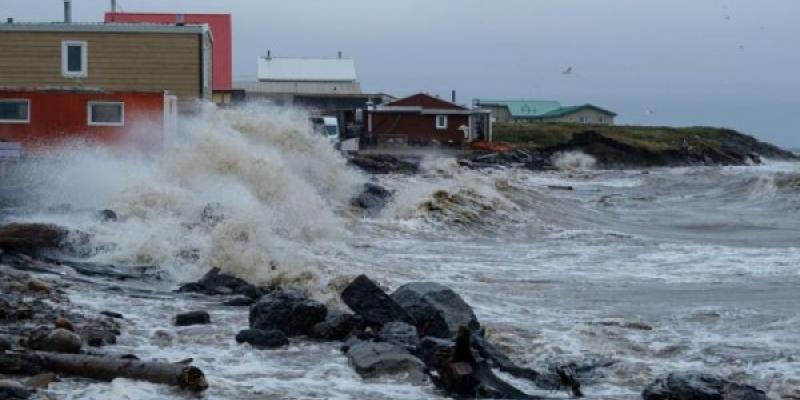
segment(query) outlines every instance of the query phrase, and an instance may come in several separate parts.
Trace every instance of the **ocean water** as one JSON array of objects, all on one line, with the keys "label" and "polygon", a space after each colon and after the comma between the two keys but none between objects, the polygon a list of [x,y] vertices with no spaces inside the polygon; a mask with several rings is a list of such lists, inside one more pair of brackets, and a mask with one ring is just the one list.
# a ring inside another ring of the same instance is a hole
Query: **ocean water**
[{"label": "ocean water", "polygon": [[[100,262],[159,265],[163,279],[125,282],[68,280],[73,304],[88,313],[111,309],[126,315],[118,345],[102,349],[114,353],[136,353],[140,358],[176,361],[190,357],[206,373],[211,386],[204,399],[289,399],[414,399],[443,397],[427,382],[411,382],[404,375],[364,381],[348,365],[337,344],[297,340],[285,349],[264,352],[235,344],[234,334],[247,326],[247,309],[221,307],[218,299],[172,293],[179,282],[195,279],[214,266],[256,282],[296,287],[336,308],[343,307],[336,295],[353,276],[363,272],[391,290],[409,281],[436,281],[452,287],[470,303],[492,339],[520,364],[540,369],[557,362],[614,361],[583,389],[590,398],[639,398],[642,389],[654,379],[673,370],[700,370],[758,386],[775,399],[799,394],[800,373],[800,164],[768,161],[757,167],[703,167],[616,171],[595,170],[589,156],[570,153],[560,157],[562,171],[538,172],[515,170],[472,171],[458,168],[451,159],[430,157],[419,175],[370,177],[348,168],[322,137],[313,136],[302,114],[285,110],[208,110],[182,127],[182,133],[161,155],[142,157],[115,154],[83,146],[21,166],[8,220],[55,222],[93,234],[102,247],[93,258]],[[51,387],[50,394],[67,399],[186,399],[194,397],[167,387],[126,380],[104,383],[69,378]],[[348,199],[370,178],[395,191],[393,200],[379,215],[369,219],[348,206]],[[172,327],[173,314],[198,309],[210,311],[212,325]],[[92,215],[92,210],[112,208],[122,217],[118,223],[100,223]],[[514,379],[529,392],[565,399],[566,393],[540,391]]]}]

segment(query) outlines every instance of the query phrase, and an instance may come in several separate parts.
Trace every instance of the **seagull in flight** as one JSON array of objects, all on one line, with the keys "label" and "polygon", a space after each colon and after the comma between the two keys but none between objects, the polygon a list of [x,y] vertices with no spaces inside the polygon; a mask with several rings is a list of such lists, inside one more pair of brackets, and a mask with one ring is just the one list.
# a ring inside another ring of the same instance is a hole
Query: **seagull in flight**
[{"label": "seagull in flight", "polygon": [[574,67],[570,66],[569,67],[565,69],[562,73],[565,75],[569,75],[572,74],[573,70],[573,68]]}]

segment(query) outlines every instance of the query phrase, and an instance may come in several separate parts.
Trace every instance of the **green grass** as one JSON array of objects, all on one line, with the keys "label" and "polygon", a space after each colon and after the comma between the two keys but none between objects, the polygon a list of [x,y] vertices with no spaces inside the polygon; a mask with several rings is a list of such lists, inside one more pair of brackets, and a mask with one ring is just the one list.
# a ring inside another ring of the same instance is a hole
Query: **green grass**
[{"label": "green grass", "polygon": [[562,123],[499,123],[494,125],[494,142],[501,142],[523,147],[544,148],[561,144],[569,141],[573,134],[591,130],[608,137],[635,147],[645,149],[656,152],[680,148],[685,140],[692,144],[702,144],[706,146],[718,148],[723,139],[740,134],[730,129],[706,127],[666,127],[623,125],[610,126],[606,125],[593,125]]}]

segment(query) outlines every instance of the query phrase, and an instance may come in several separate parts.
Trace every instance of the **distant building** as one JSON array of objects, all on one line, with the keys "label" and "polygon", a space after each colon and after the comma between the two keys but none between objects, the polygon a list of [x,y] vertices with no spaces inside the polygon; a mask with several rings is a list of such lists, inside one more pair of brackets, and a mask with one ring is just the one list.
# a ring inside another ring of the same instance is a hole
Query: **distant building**
[{"label": "distant building", "polygon": [[382,93],[374,94],[363,93],[357,78],[354,60],[342,57],[330,58],[292,58],[274,57],[268,52],[267,56],[258,58],[258,81],[234,82],[234,89],[241,92],[244,101],[269,101],[280,106],[303,108],[323,113],[364,108],[367,102],[378,104],[391,100],[392,97]]},{"label": "distant building", "polygon": [[385,144],[399,144],[422,145],[431,144],[454,145],[462,145],[475,140],[491,141],[492,131],[490,112],[486,110],[473,109],[426,94],[422,93],[373,107],[368,113],[365,137],[368,143],[380,145]]},{"label": "distant building", "polygon": [[231,102],[232,80],[232,20],[230,14],[186,14],[164,13],[134,13],[106,12],[105,17],[105,23],[146,23],[175,25],[186,24],[197,25],[208,24],[213,40],[212,70],[212,99],[215,103],[222,104]]},{"label": "distant building", "polygon": [[188,25],[124,24],[110,23],[88,24],[56,23],[10,23],[0,23],[0,87],[41,89],[46,88],[78,89],[97,88],[111,92],[155,92],[176,95],[182,108],[189,109],[197,98],[211,99],[212,53],[212,37],[206,25]]},{"label": "distant building", "polygon": [[177,120],[177,106],[176,97],[160,92],[107,91],[95,89],[46,89],[0,88],[0,141],[21,144],[26,152],[33,152],[55,148],[68,142],[83,141],[105,144],[131,150],[137,149],[147,151],[160,148],[165,137],[174,131]]},{"label": "distant building", "polygon": [[613,125],[616,113],[591,104],[563,107],[558,101],[526,100],[511,100],[475,99],[474,104],[484,109],[491,110],[493,119],[497,122],[503,123],[508,122],[558,122],[592,124]]}]

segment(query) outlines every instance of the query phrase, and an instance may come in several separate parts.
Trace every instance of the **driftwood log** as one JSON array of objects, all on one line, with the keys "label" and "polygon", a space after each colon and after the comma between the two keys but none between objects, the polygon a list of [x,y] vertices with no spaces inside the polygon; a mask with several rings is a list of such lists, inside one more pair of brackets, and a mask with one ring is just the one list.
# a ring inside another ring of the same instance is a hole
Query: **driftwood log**
[{"label": "driftwood log", "polygon": [[175,386],[194,392],[199,392],[208,388],[208,384],[202,371],[196,367],[180,363],[146,362],[134,359],[101,356],[48,353],[44,352],[26,353],[7,352],[0,355],[0,373],[7,374],[33,374],[43,371],[48,371],[61,374],[105,381],[110,381],[116,378],[125,378]]}]

